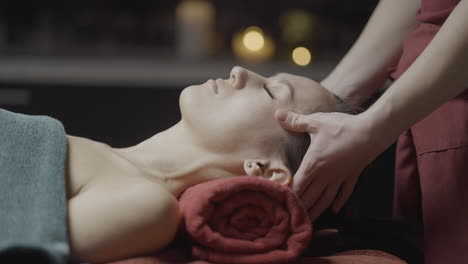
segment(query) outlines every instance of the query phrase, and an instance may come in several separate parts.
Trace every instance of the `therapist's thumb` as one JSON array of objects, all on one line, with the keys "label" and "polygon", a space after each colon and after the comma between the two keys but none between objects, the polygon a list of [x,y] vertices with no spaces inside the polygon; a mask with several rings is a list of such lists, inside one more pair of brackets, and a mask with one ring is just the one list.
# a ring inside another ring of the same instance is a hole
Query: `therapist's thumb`
[{"label": "therapist's thumb", "polygon": [[297,132],[310,132],[309,129],[310,127],[307,121],[308,121],[305,115],[301,115],[291,111],[289,111],[285,109],[280,109],[276,111],[275,116],[276,119],[280,124],[285,129]]}]

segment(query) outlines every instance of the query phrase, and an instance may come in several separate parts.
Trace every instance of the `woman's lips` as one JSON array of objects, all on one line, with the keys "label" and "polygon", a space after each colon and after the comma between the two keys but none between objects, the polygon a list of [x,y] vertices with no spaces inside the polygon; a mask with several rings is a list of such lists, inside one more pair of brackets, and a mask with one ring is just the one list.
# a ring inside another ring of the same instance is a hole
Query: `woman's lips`
[{"label": "woman's lips", "polygon": [[216,95],[218,92],[218,86],[216,82],[212,79],[211,79],[208,81],[214,92]]}]

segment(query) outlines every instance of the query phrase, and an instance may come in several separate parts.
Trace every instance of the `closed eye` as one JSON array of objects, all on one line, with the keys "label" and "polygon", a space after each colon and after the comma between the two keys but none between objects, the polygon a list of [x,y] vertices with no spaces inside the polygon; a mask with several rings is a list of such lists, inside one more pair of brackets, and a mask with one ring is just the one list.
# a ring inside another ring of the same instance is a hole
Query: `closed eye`
[{"label": "closed eye", "polygon": [[267,84],[263,84],[263,87],[264,89],[272,99],[276,99],[275,98],[269,89],[266,85]]}]

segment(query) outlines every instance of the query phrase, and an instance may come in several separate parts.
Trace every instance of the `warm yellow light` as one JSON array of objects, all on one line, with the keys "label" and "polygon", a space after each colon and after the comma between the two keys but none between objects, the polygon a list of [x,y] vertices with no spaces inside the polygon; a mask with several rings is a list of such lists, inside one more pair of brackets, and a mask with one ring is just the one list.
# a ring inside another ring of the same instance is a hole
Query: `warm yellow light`
[{"label": "warm yellow light", "polygon": [[294,49],[292,53],[292,58],[295,64],[302,66],[305,66],[309,64],[311,60],[311,54],[307,48],[303,47],[298,47]]},{"label": "warm yellow light", "polygon": [[245,30],[245,31],[243,39],[243,43],[247,49],[251,50],[252,51],[257,51],[261,50],[264,46],[265,40],[263,34],[263,32],[257,27],[250,27]]},{"label": "warm yellow light", "polygon": [[[273,40],[268,36],[263,34],[260,28],[252,27],[245,30],[243,30],[234,34],[232,40],[232,45],[233,53],[239,58],[246,61],[251,62],[260,62],[265,61],[269,59],[274,55],[275,49],[275,44]],[[254,29],[262,35],[264,42],[263,47],[255,51],[251,49],[247,48],[244,42],[244,38],[247,32],[249,32]]]}]

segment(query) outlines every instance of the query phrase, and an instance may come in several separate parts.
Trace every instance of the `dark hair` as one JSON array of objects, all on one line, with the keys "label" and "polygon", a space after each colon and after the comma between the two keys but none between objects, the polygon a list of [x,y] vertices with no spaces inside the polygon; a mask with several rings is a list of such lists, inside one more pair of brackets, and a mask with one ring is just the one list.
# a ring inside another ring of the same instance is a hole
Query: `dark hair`
[{"label": "dark hair", "polygon": [[346,101],[346,102],[335,94],[332,93],[336,101],[335,106],[335,112],[340,112],[353,115],[358,114],[363,111],[362,107],[361,107],[356,104],[356,100],[349,98]]},{"label": "dark hair", "polygon": [[[308,133],[289,132],[290,136],[286,138],[286,141],[282,145],[282,152],[284,156],[283,158],[287,166],[292,174],[295,174],[297,170],[298,170],[303,158],[307,151],[310,144],[310,137]],[[334,112],[340,112],[354,115],[359,113],[363,110],[359,107],[352,106],[334,94],[333,95],[335,100],[334,107]]]}]

